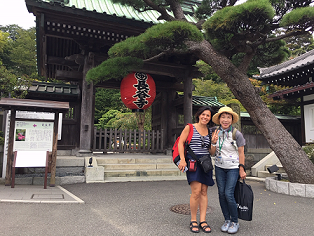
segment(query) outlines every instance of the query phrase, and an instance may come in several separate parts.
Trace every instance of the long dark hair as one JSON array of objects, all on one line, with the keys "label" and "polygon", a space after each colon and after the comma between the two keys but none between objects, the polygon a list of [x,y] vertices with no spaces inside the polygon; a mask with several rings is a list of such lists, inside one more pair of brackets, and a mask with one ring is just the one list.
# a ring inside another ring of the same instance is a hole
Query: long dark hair
[{"label": "long dark hair", "polygon": [[197,124],[199,121],[199,117],[205,110],[209,110],[211,114],[212,117],[213,112],[212,108],[207,106],[203,106],[202,108],[201,106],[195,114],[195,120]]}]

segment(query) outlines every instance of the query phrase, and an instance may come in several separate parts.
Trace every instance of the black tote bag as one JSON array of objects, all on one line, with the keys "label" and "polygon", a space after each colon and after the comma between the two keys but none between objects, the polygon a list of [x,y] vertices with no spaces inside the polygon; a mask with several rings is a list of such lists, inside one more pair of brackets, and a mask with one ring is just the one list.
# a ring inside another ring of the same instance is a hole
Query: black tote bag
[{"label": "black tote bag", "polygon": [[235,198],[237,205],[238,214],[238,218],[247,221],[251,221],[252,219],[253,207],[254,195],[251,186],[246,184],[244,179],[242,183],[239,179],[238,179],[235,189]]}]

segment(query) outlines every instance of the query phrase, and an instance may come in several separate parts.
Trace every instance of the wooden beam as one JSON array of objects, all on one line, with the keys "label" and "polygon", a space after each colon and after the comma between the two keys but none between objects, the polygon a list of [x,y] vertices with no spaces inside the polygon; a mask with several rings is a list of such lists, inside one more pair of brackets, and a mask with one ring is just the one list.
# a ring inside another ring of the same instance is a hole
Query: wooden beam
[{"label": "wooden beam", "polygon": [[[169,90],[173,90],[181,92],[185,91],[184,90],[184,85],[180,83],[174,83],[170,82],[162,81],[155,80],[156,88],[157,91]],[[113,80],[108,80],[97,84],[96,87],[112,89],[120,89],[120,87],[121,81]],[[192,90],[195,90],[195,86],[193,84],[192,86]]]},{"label": "wooden beam", "polygon": [[188,70],[192,77],[197,77],[201,75],[197,68],[196,68],[192,70],[189,68],[187,69],[187,66],[183,65],[179,65],[167,63],[166,62],[162,63],[152,62],[145,62],[143,68],[140,69],[139,72],[162,75],[177,78],[184,78],[186,74],[186,71]]},{"label": "wooden beam", "polygon": [[182,97],[175,99],[173,102],[173,106],[176,107],[184,104],[184,97]]},{"label": "wooden beam", "polygon": [[74,71],[68,71],[56,70],[56,79],[59,80],[81,80],[83,79],[83,75],[82,72]]},{"label": "wooden beam", "polygon": [[57,151],[58,133],[58,124],[59,112],[55,112],[54,124],[53,139],[52,155],[51,162],[51,174],[50,183],[50,187],[55,187],[55,183],[56,167]]},{"label": "wooden beam", "polygon": [[72,67],[78,67],[78,64],[74,61],[76,60],[68,60],[64,58],[60,57],[56,57],[50,56],[47,59],[47,63],[49,64],[60,65]]},{"label": "wooden beam", "polygon": [[10,186],[11,184],[12,171],[13,157],[13,147],[15,135],[14,134],[15,128],[16,110],[17,109],[11,109],[10,123],[9,134],[8,150],[7,157],[7,164],[6,171],[5,184],[6,186]]}]

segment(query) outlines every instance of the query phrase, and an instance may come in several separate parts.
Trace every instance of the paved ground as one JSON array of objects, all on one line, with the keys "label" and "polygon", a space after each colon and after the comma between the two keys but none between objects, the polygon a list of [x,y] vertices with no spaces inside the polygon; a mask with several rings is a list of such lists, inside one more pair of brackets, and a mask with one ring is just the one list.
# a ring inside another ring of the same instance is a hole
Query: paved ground
[{"label": "paved ground", "polygon": [[44,189],[43,186],[35,185],[17,185],[13,188],[10,186],[0,185],[0,202],[24,203],[85,203],[83,201],[62,187],[61,186],[51,187],[47,186],[47,189]]},{"label": "paved ground", "polygon": [[[195,235],[188,230],[190,216],[171,212],[170,207],[180,204],[188,204],[190,195],[190,189],[186,181],[159,181],[157,182],[137,182],[115,183],[79,184],[61,186],[77,198],[83,200],[85,204],[66,204],[56,203],[52,204],[20,203],[0,202],[0,214],[1,218],[0,235],[10,236],[63,235],[75,235],[142,236],[155,235],[159,236],[180,235]],[[240,230],[238,235],[253,236],[292,235],[305,236],[314,235],[314,199],[297,197],[274,193],[266,190],[264,182],[246,181],[252,186],[255,196],[254,204],[253,221],[249,222],[240,220]],[[219,231],[223,220],[218,201],[217,187],[213,186],[208,189],[210,211],[207,215],[207,219],[212,228],[212,235],[228,235]],[[199,235],[205,235],[202,231]]]}]

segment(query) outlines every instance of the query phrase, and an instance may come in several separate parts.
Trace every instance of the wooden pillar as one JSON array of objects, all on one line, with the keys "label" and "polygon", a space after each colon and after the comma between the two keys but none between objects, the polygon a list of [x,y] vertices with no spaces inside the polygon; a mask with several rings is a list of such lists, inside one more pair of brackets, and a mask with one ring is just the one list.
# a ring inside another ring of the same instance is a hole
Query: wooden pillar
[{"label": "wooden pillar", "polygon": [[55,112],[54,124],[53,139],[52,153],[51,166],[51,174],[50,183],[50,187],[54,187],[55,186],[55,182],[56,166],[57,151],[58,133],[58,128],[59,112]]},{"label": "wooden pillar", "polygon": [[11,109],[10,123],[9,136],[8,148],[7,159],[6,175],[5,180],[5,184],[6,186],[10,186],[11,184],[12,171],[13,157],[13,148],[14,140],[15,134],[14,136],[15,127],[16,111],[15,109]]},{"label": "wooden pillar", "polygon": [[192,90],[193,86],[192,81],[192,77],[188,75],[184,78],[184,103],[183,107],[184,119],[184,125],[186,125],[188,123],[192,123],[193,110],[192,109]]},{"label": "wooden pillar", "polygon": [[91,154],[92,143],[93,123],[93,97],[94,90],[92,81],[89,85],[86,79],[86,75],[88,71],[94,67],[94,54],[90,52],[85,56],[83,73],[82,90],[81,115],[80,134],[80,149],[77,156],[87,156]]},{"label": "wooden pillar", "polygon": [[169,131],[164,133],[167,138],[165,143],[165,147],[168,148],[172,148],[173,145],[175,141],[175,138],[174,131],[177,126],[177,120],[176,109],[173,104],[174,101],[176,96],[176,91],[174,90],[171,90],[167,91],[167,96],[168,104],[167,109],[168,119],[167,130]]},{"label": "wooden pillar", "polygon": [[302,95],[301,100],[300,106],[301,108],[301,132],[300,137],[301,135],[301,141],[300,145],[304,145],[306,144],[305,129],[305,124],[304,109],[304,100]]},{"label": "wooden pillar", "polygon": [[[168,126],[168,122],[167,105],[168,107],[167,100],[167,92],[165,91],[161,91],[160,104],[160,117],[161,115],[160,122],[160,130],[164,130],[164,134],[169,132],[167,130]],[[167,145],[167,138],[165,134],[164,137],[164,144]]]}]

